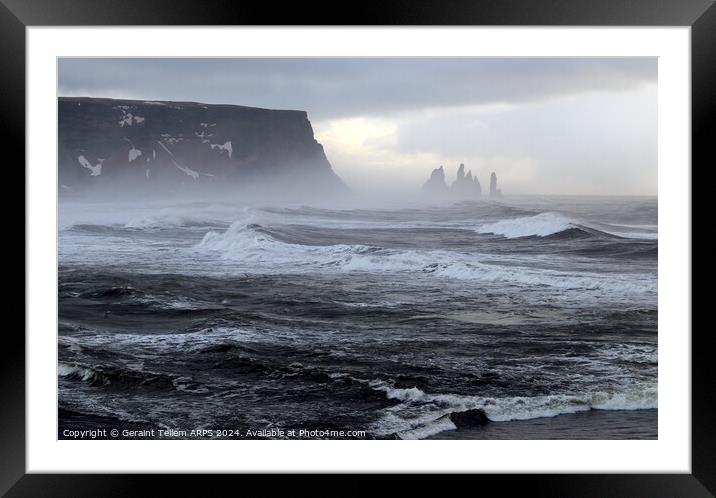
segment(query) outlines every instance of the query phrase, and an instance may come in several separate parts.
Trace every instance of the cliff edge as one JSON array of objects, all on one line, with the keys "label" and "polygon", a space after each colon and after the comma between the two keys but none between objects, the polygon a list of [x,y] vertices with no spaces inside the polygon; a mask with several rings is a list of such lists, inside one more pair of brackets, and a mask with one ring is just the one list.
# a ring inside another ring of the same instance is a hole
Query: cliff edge
[{"label": "cliff edge", "polygon": [[348,189],[333,170],[320,143],[315,140],[306,111],[274,110],[231,105],[213,105],[189,102],[147,101],[59,97],[58,102],[59,158],[58,171],[60,192],[109,191],[183,192],[200,190],[255,193],[288,192],[295,194],[302,192],[343,193]]}]

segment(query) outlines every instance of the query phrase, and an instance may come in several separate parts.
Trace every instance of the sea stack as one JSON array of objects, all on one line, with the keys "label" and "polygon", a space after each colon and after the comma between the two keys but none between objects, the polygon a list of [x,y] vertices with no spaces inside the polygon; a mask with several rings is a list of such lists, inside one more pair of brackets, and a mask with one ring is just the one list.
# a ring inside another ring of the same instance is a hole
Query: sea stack
[{"label": "sea stack", "polygon": [[491,172],[490,183],[490,197],[502,197],[501,190],[497,188],[497,177],[495,172]]},{"label": "sea stack", "polygon": [[473,176],[471,170],[465,173],[465,165],[461,163],[457,171],[457,175],[455,180],[449,188],[445,180],[445,172],[443,166],[432,170],[431,176],[423,186],[423,193],[435,197],[440,197],[467,200],[475,199],[481,197],[481,185],[476,176]]},{"label": "sea stack", "polygon": [[472,176],[471,170],[465,174],[465,166],[461,163],[458,170],[456,179],[451,186],[451,192],[454,197],[465,199],[471,199],[481,195],[481,186],[477,178]]},{"label": "sea stack", "polygon": [[445,175],[443,165],[433,170],[430,177],[427,182],[423,185],[422,189],[424,193],[434,196],[446,196],[449,192],[449,188],[445,181]]}]

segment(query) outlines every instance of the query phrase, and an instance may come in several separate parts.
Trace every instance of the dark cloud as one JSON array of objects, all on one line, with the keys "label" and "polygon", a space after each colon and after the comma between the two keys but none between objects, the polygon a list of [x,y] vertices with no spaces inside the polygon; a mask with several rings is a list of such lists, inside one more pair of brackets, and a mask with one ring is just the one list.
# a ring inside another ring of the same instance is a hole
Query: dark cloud
[{"label": "dark cloud", "polygon": [[313,119],[358,116],[383,115],[440,107],[450,107],[500,103],[517,104],[594,91],[628,90],[657,80],[657,62],[655,58],[315,58],[308,59],[298,58],[131,58],[65,59],[59,61],[59,95],[80,95],[225,103],[274,108],[307,110]]}]

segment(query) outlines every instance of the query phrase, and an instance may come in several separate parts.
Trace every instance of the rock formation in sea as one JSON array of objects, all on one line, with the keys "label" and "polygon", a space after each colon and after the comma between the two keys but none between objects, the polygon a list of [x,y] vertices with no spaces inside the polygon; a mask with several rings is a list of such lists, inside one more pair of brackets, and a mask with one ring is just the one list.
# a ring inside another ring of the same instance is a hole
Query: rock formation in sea
[{"label": "rock formation in sea", "polygon": [[458,430],[471,428],[485,425],[491,422],[484,411],[481,409],[469,409],[462,412],[453,412],[449,414],[449,418],[455,425]]},{"label": "rock formation in sea", "polygon": [[476,176],[473,176],[471,170],[465,173],[465,165],[461,163],[458,169],[456,179],[449,188],[445,180],[445,172],[443,166],[433,170],[429,179],[423,186],[423,193],[435,198],[449,198],[463,200],[467,200],[479,198],[482,192],[481,185]]},{"label": "rock formation in sea", "polygon": [[422,188],[424,193],[432,196],[441,197],[447,196],[450,191],[445,179],[445,175],[443,165],[433,170],[429,179],[425,183]]},{"label": "rock formation in sea", "polygon": [[497,177],[495,172],[491,172],[490,183],[490,197],[501,197],[502,195],[501,190],[497,188]]},{"label": "rock formation in sea", "polygon": [[[475,428],[484,426],[492,422],[483,409],[469,409],[461,412],[452,412],[445,415],[434,421],[434,425],[442,425],[441,430],[474,430]],[[421,431],[419,427],[417,430],[409,430],[404,432],[391,434],[383,439],[393,439],[397,440],[406,439],[415,439],[417,434],[423,432],[423,436],[434,434],[433,432]]]},{"label": "rock formation in sea", "polygon": [[472,176],[471,169],[465,175],[465,166],[461,163],[458,170],[456,179],[451,186],[451,192],[454,197],[465,199],[471,199],[481,195],[481,186],[477,178]]},{"label": "rock formation in sea", "polygon": [[199,191],[260,194],[268,192],[317,192],[325,195],[345,193],[348,189],[333,170],[320,143],[316,141],[306,111],[273,110],[231,105],[214,105],[186,102],[121,100],[92,98],[62,98],[58,98],[59,141],[59,187],[61,192],[116,192],[120,190],[158,193],[165,191],[181,193]]}]

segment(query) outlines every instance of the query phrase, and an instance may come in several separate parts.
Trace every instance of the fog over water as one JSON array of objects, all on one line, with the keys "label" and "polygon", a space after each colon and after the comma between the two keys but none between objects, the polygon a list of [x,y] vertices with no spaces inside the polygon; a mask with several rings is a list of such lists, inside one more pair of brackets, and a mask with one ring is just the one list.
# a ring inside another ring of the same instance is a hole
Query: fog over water
[{"label": "fog over water", "polygon": [[[59,244],[59,396],[62,427],[129,424],[137,427],[261,429],[265,428],[359,430],[367,437],[425,438],[456,430],[450,414],[481,408],[496,425],[490,433],[457,431],[450,438],[656,438],[657,376],[657,204],[655,198],[579,198],[527,197],[497,202],[467,202],[429,206],[422,204],[390,209],[247,206],[234,202],[91,204],[65,202],[61,205]],[[608,418],[567,418],[553,431],[532,432],[530,425],[509,426],[510,422],[588,412],[597,417],[605,411],[616,412]]]},{"label": "fog over water", "polygon": [[[306,439],[414,439],[656,439],[658,435],[658,213],[656,155],[656,59],[60,59],[59,95],[137,99],[123,102],[60,98],[60,195],[58,225],[58,380],[59,430],[109,428],[193,430],[230,429],[253,439],[251,431],[315,430]],[[204,104],[228,104],[308,112],[279,112]],[[436,170],[428,194],[421,187],[441,164],[446,180]],[[465,165],[458,188],[451,188],[461,162]],[[498,176],[490,196],[490,173]]]},{"label": "fog over water", "polygon": [[497,172],[505,192],[523,194],[581,194],[656,195],[657,81],[656,58],[510,58],[198,59],[61,59],[59,63],[59,95],[228,103],[277,109],[298,109],[307,111],[318,141],[322,143],[335,172],[355,191],[365,195],[414,193],[434,168],[444,164],[448,181],[453,181],[459,163],[464,163],[485,185],[492,170]]}]

